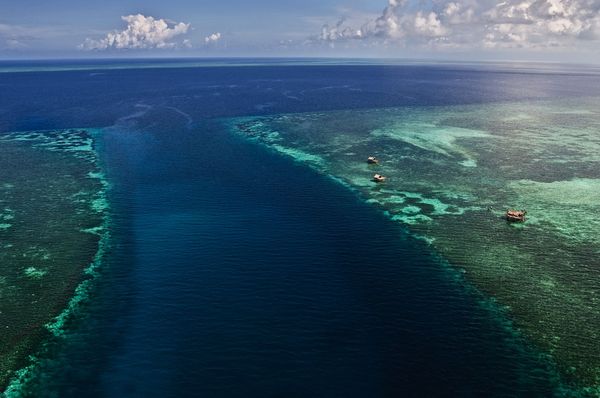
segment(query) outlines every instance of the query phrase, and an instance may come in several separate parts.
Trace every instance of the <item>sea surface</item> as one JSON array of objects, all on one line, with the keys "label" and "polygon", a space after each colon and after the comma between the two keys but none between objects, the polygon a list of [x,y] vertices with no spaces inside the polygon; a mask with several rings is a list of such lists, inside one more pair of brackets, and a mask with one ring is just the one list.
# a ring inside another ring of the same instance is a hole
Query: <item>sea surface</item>
[{"label": "sea surface", "polygon": [[[3,380],[7,396],[111,397],[205,396],[210,397],[597,396],[600,390],[599,317],[600,271],[600,75],[597,68],[530,64],[443,64],[318,60],[244,60],[41,62],[0,64],[0,240],[0,329],[10,329],[18,318],[27,334],[0,335],[0,347],[17,353],[0,359],[1,369],[21,370]],[[529,220],[522,226],[508,225],[501,217],[506,207],[527,207]],[[376,171],[389,177],[383,185],[369,180]],[[379,167],[365,164],[371,154],[381,159]]]}]

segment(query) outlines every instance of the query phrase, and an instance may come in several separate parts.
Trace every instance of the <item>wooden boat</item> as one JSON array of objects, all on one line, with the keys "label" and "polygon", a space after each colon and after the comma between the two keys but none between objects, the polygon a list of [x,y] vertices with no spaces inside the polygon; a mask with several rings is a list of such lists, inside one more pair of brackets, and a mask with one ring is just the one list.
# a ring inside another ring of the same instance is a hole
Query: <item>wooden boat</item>
[{"label": "wooden boat", "polygon": [[370,164],[378,164],[379,162],[379,161],[376,157],[372,156],[369,156],[367,160],[367,163]]},{"label": "wooden boat", "polygon": [[378,174],[375,174],[373,177],[373,181],[379,183],[384,182],[386,179],[387,178],[382,175]]},{"label": "wooden boat", "polygon": [[525,220],[525,215],[528,213],[524,210],[520,210],[509,209],[506,213],[506,217],[507,221],[512,222],[524,222]]}]

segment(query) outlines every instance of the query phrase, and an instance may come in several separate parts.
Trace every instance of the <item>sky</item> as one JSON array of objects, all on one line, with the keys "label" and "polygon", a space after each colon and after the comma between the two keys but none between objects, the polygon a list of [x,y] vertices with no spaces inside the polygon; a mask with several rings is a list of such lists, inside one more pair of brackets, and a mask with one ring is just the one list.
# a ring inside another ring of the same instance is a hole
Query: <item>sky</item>
[{"label": "sky", "polygon": [[368,57],[449,60],[520,60],[600,64],[600,0],[304,0],[300,1],[282,0],[108,0],[98,1],[74,0],[0,0],[0,59],[40,58],[133,57]]}]

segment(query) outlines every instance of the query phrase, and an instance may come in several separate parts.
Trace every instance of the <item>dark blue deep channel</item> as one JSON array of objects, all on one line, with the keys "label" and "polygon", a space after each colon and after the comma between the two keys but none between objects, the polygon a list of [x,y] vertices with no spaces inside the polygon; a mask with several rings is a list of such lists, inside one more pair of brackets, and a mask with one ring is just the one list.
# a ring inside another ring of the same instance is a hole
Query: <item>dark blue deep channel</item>
[{"label": "dark blue deep channel", "polygon": [[[110,194],[113,217],[112,243],[102,274],[83,315],[29,387],[32,396],[89,397],[323,397],[552,396],[558,386],[552,368],[511,329],[507,319],[423,244],[348,190],[327,177],[228,132],[218,117],[257,113],[256,105],[272,101],[273,112],[395,105],[480,102],[485,91],[498,93],[492,100],[519,97],[521,83],[542,84],[542,77],[531,76],[409,67],[384,68],[301,67],[173,69],[11,74],[0,76],[4,89],[2,131],[111,125],[99,137],[102,156],[112,188]],[[539,92],[541,97],[577,89],[568,79]],[[342,88],[318,91],[305,103],[299,93],[307,87],[334,86]],[[347,84],[363,85],[364,92],[347,92]],[[448,90],[442,100],[438,90]]]},{"label": "dark blue deep channel", "polygon": [[166,133],[109,131],[104,138],[107,162],[112,167],[118,243],[113,262],[92,305],[92,318],[79,334],[84,341],[70,345],[43,387],[46,392],[55,389],[63,396],[107,396],[300,397],[475,396],[548,395],[553,387],[546,366],[502,325],[502,319],[478,305],[477,300],[425,247],[379,213],[333,181],[219,130],[215,124],[205,124],[192,131],[174,129]]}]

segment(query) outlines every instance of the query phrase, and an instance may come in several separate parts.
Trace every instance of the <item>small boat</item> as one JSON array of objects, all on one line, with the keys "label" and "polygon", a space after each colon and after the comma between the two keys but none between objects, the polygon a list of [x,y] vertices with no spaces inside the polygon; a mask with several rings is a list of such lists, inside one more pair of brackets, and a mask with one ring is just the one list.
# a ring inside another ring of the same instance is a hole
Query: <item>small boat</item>
[{"label": "small boat", "polygon": [[379,161],[376,157],[372,156],[369,156],[367,160],[367,163],[370,164],[378,164],[379,162]]},{"label": "small boat", "polygon": [[525,215],[528,213],[524,210],[520,210],[509,209],[506,213],[506,217],[507,221],[512,222],[524,222],[525,220]]},{"label": "small boat", "polygon": [[382,175],[378,174],[375,174],[373,177],[373,181],[379,183],[384,182],[386,179],[387,178]]}]

